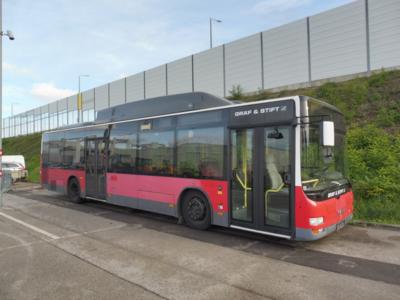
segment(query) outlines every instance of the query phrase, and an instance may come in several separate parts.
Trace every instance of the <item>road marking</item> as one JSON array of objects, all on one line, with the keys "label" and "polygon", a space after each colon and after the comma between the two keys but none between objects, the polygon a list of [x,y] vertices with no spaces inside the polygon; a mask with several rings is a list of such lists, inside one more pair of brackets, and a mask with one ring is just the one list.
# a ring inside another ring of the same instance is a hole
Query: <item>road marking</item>
[{"label": "road marking", "polygon": [[0,212],[0,216],[4,216],[3,217],[15,222],[28,228],[32,230],[42,234],[52,239],[59,239],[60,237],[51,233],[50,233],[35,226],[29,224],[13,217],[4,213]]},{"label": "road marking", "polygon": [[78,237],[92,234],[97,233],[103,232],[111,230],[118,229],[122,228],[126,226],[126,224],[121,224],[123,225],[118,225],[95,230],[91,231],[87,231],[80,233],[76,233],[68,234],[64,236],[63,236],[59,238],[65,239]]},{"label": "road marking", "polygon": [[6,251],[12,249],[19,248],[23,247],[23,248],[42,243],[46,242],[43,240],[37,240],[39,241],[35,241],[27,243],[23,243],[16,245],[6,247],[2,248],[0,248],[0,252]]},{"label": "road marking", "polygon": [[338,264],[348,268],[355,268],[357,266],[356,262],[351,261],[343,259],[339,259]]}]

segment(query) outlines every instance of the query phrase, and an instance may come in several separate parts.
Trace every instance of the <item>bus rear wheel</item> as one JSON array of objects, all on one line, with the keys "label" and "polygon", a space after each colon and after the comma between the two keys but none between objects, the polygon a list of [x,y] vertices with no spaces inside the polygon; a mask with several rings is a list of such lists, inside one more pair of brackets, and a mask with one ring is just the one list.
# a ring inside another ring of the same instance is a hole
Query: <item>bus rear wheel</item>
[{"label": "bus rear wheel", "polygon": [[182,215],[185,222],[188,226],[192,228],[201,230],[205,230],[209,228],[211,224],[211,211],[210,206],[207,199],[202,193],[193,191],[194,192],[188,192],[184,197],[182,203]]},{"label": "bus rear wheel", "polygon": [[80,203],[84,202],[83,198],[81,198],[81,192],[80,185],[77,179],[75,178],[71,178],[68,183],[68,191],[67,191],[70,201],[76,203]]}]

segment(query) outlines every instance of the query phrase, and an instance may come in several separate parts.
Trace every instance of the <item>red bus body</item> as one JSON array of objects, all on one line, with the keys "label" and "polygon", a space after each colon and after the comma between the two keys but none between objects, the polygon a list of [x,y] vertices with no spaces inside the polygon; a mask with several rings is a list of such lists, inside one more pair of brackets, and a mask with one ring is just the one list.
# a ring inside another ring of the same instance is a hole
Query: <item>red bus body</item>
[{"label": "red bus body", "polygon": [[[213,225],[243,229],[248,231],[290,239],[307,241],[319,239],[341,228],[352,219],[353,211],[353,194],[350,187],[338,193],[331,193],[332,197],[318,201],[309,198],[300,180],[296,179],[293,183],[293,204],[290,212],[293,216],[291,228],[282,232],[278,230],[266,231],[251,226],[247,228],[233,225],[232,221],[230,179],[212,179],[182,178],[175,176],[161,176],[138,174],[126,174],[106,171],[105,175],[105,194],[104,199],[98,199],[112,204],[130,207],[177,217],[182,216],[180,201],[187,190],[195,190],[204,194],[210,203],[211,209],[211,221]],[[68,183],[71,178],[75,178],[79,181],[81,196],[96,199],[87,195],[86,169],[71,169],[41,165],[41,183],[47,189],[67,194]],[[324,223],[316,225],[310,225],[310,218],[322,218]],[[294,178],[299,176],[296,169]]]},{"label": "red bus body", "polygon": [[[126,205],[123,200],[130,201],[138,201],[137,208],[158,213],[162,212],[166,214],[178,217],[178,201],[181,195],[186,189],[195,188],[204,192],[210,201],[213,209],[213,225],[225,226],[228,215],[228,189],[229,181],[223,181],[175,178],[107,173],[107,198],[121,199],[121,205]],[[335,231],[338,226],[351,220],[353,212],[353,193],[350,191],[335,198],[330,199],[323,202],[316,202],[308,198],[304,193],[302,187],[296,187],[296,216],[295,220],[297,235],[297,240],[315,240]],[[70,177],[78,177],[84,194],[85,188],[85,171],[78,171],[47,168],[42,170],[41,182],[44,187],[49,187],[49,178],[53,178],[57,185],[56,190],[66,194],[67,184]],[[312,226],[306,221],[312,217],[319,217],[323,216],[326,221],[320,226]],[[299,234],[305,237],[299,238]],[[222,187],[221,192],[218,187]]]}]

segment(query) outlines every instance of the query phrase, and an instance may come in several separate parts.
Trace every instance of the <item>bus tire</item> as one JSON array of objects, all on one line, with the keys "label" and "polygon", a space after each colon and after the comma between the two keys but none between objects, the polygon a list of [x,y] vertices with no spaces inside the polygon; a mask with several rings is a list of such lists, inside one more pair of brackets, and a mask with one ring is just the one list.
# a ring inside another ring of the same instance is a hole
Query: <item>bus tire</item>
[{"label": "bus tire", "polygon": [[185,222],[189,227],[200,230],[205,230],[209,228],[211,224],[211,211],[209,203],[206,197],[202,193],[195,191],[190,191],[184,195],[184,197],[182,200],[182,215]]},{"label": "bus tire", "polygon": [[81,196],[81,191],[79,181],[74,177],[68,181],[68,186],[67,190],[68,196],[70,201],[76,203],[80,203],[84,202],[83,198]]}]

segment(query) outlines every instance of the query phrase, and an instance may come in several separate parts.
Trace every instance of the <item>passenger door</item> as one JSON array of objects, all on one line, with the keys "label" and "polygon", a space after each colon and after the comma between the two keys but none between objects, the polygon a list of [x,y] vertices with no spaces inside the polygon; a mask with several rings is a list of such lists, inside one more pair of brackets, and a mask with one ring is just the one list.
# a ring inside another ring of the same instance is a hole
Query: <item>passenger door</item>
[{"label": "passenger door", "polygon": [[291,175],[292,171],[291,164],[291,126],[273,126],[269,127],[232,129],[230,134],[231,180],[231,222],[234,227],[243,227],[253,230],[283,234],[289,235],[292,222],[291,218]]},{"label": "passenger door", "polygon": [[105,195],[106,187],[105,189],[106,182],[105,178],[106,174],[106,165],[107,160],[106,153],[106,144],[104,138],[96,138],[94,139],[86,139],[85,143],[86,181],[86,196],[95,198],[100,199],[105,199]]}]

